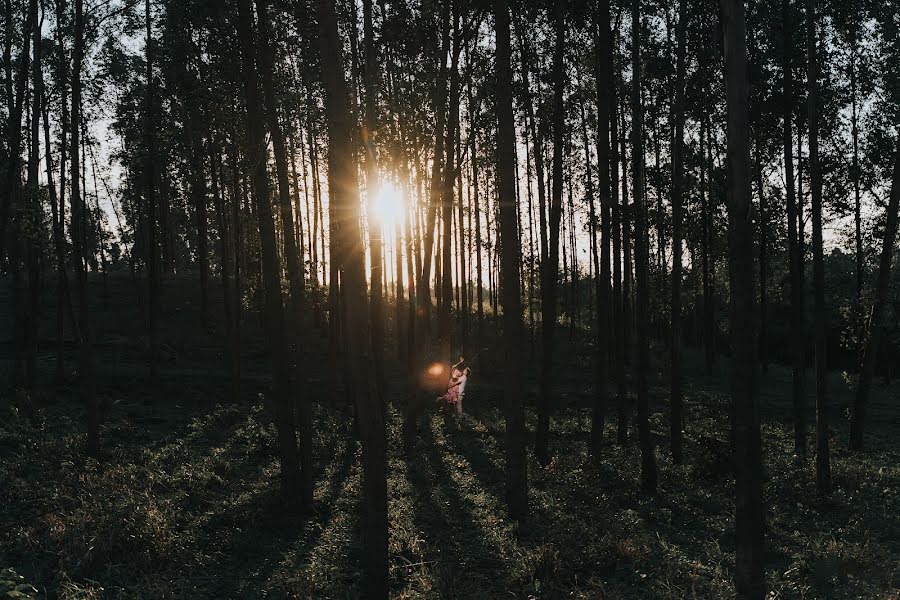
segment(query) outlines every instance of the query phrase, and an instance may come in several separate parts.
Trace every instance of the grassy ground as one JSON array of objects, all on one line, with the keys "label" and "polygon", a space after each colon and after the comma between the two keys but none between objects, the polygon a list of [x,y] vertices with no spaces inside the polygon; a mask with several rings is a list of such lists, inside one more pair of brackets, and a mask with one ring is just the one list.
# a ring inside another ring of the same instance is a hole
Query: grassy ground
[{"label": "grassy ground", "polygon": [[[331,393],[320,376],[305,389],[316,400],[316,508],[310,516],[286,514],[278,504],[274,428],[260,405],[267,383],[258,345],[247,344],[245,399],[239,404],[224,402],[225,379],[215,341],[191,332],[185,316],[178,364],[165,367],[161,383],[151,385],[140,360],[113,360],[116,344],[101,349],[104,451],[99,461],[84,457],[81,407],[67,384],[32,398],[7,394],[0,405],[0,569],[11,566],[44,596],[63,598],[354,598],[361,594],[359,515],[360,459],[344,412],[325,408]],[[733,596],[733,483],[728,448],[728,399],[722,364],[712,376],[688,369],[685,464],[673,465],[668,456],[665,372],[654,373],[652,430],[658,451],[660,491],[653,499],[639,494],[637,446],[608,445],[599,464],[587,458],[589,376],[585,357],[560,350],[559,409],[552,423],[553,462],[546,470],[529,463],[530,519],[520,526],[507,520],[503,506],[503,427],[500,390],[489,368],[474,376],[467,397],[468,414],[457,424],[432,413],[423,421],[416,456],[407,462],[400,454],[398,404],[413,393],[398,382],[390,392],[389,461],[391,592],[398,598],[723,598]],[[766,562],[768,587],[777,598],[898,598],[900,585],[900,453],[897,390],[878,390],[866,454],[848,454],[843,409],[851,396],[842,376],[833,376],[832,459],[835,492],[827,499],[816,495],[812,457],[801,463],[792,456],[788,372],[773,366],[762,384],[767,511]],[[121,313],[118,323],[131,323],[135,316]],[[610,423],[606,439],[616,437]]]}]

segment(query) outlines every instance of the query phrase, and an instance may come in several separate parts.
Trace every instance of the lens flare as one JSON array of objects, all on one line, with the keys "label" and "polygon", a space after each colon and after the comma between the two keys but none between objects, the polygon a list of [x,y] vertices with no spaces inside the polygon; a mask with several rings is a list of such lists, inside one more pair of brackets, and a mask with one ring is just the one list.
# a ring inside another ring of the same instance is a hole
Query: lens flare
[{"label": "lens flare", "polygon": [[404,202],[401,190],[389,181],[385,181],[381,185],[376,195],[373,208],[376,216],[381,225],[387,228],[391,228],[402,221],[404,213]]}]

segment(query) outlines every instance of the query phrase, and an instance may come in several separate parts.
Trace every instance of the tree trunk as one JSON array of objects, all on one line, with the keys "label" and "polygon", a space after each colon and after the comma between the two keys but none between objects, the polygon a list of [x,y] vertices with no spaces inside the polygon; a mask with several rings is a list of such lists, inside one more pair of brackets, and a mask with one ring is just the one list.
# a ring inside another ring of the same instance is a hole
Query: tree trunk
[{"label": "tree trunk", "polygon": [[455,176],[456,145],[459,135],[459,113],[460,81],[458,62],[461,46],[458,39],[461,34],[459,23],[460,19],[459,9],[453,7],[454,37],[450,71],[450,95],[448,103],[449,115],[446,125],[446,160],[443,172],[443,182],[441,194],[441,215],[443,227],[441,265],[441,301],[438,317],[438,334],[441,360],[447,363],[451,358],[451,310],[453,298],[453,289],[452,274],[453,264],[451,248],[453,236],[452,222],[453,214],[453,199]]},{"label": "tree trunk", "polygon": [[[38,318],[39,320],[42,240],[38,233],[43,230],[43,207],[39,197],[40,135],[42,90],[41,47],[42,36],[40,30],[37,1],[33,0],[30,4],[28,16],[31,22],[28,34],[34,34],[33,47],[32,74],[33,87],[32,94],[32,108],[30,120],[30,144],[27,181],[27,196],[22,206],[23,210],[19,216],[19,243],[24,251],[22,264],[25,269],[25,281],[27,288],[22,314],[24,318],[23,329],[22,348],[25,358],[25,384],[30,391],[36,388],[37,376]],[[49,156],[49,145],[46,150]]]},{"label": "tree trunk", "polygon": [[763,552],[764,530],[764,515],[762,501],[762,464],[757,383],[755,320],[755,294],[753,280],[753,236],[751,210],[749,115],[748,111],[749,93],[746,52],[746,35],[743,0],[721,0],[724,37],[726,100],[728,117],[727,126],[728,178],[729,256],[731,289],[732,377],[736,511],[736,550],[735,583],[738,598],[761,599],[764,595]]},{"label": "tree trunk", "polygon": [[792,398],[794,427],[794,453],[800,457],[806,457],[806,407],[804,378],[805,362],[804,356],[803,265],[802,242],[798,239],[799,215],[795,191],[792,124],[793,108],[792,69],[791,65],[792,45],[790,13],[790,0],[782,0],[782,34],[784,41],[784,47],[782,59],[783,81],[783,143],[787,204],[791,321]]},{"label": "tree trunk", "polygon": [[[612,318],[614,330],[614,358],[612,362],[615,370],[617,422],[617,443],[624,443],[627,438],[627,394],[625,372],[624,308],[623,304],[624,290],[622,282],[623,273],[622,264],[622,249],[623,209],[620,203],[619,172],[620,153],[619,138],[619,108],[618,87],[619,75],[615,68],[614,50],[618,43],[617,29],[609,40],[613,47],[608,56],[610,79],[610,145],[612,150],[611,173],[612,206],[611,215],[612,222],[613,268]],[[621,158],[623,189],[626,176],[623,152]]]},{"label": "tree trunk", "polygon": [[675,93],[674,105],[675,129],[672,156],[673,173],[672,180],[672,222],[673,256],[671,298],[671,369],[670,392],[670,448],[673,462],[677,464],[682,461],[682,432],[684,427],[682,387],[681,310],[682,259],[683,246],[682,211],[684,190],[683,171],[684,106],[685,64],[687,38],[686,34],[688,17],[686,0],[679,0],[678,10],[679,14],[676,29],[676,41],[677,47]]},{"label": "tree trunk", "polygon": [[302,494],[291,390],[289,357],[285,334],[285,323],[281,292],[280,268],[265,156],[266,151],[264,125],[260,112],[262,105],[258,90],[258,76],[255,63],[256,51],[252,28],[253,18],[250,0],[238,0],[238,31],[240,40],[242,85],[246,108],[247,144],[254,193],[253,197],[258,221],[261,250],[264,303],[263,316],[273,373],[273,382],[281,474],[281,492],[284,503],[294,507],[302,501]]},{"label": "tree trunk", "polygon": [[768,227],[767,210],[762,171],[762,140],[757,138],[756,149],[756,172],[759,203],[758,225],[759,231],[759,268],[760,290],[760,304],[759,308],[760,322],[758,345],[758,355],[763,371],[768,371],[767,330],[767,246]]},{"label": "tree trunk", "polygon": [[[146,38],[145,44],[147,89],[146,106],[146,202],[148,239],[147,239],[148,305],[147,313],[148,319],[149,356],[150,378],[155,381],[158,376],[158,364],[160,343],[158,326],[159,262],[157,234],[156,179],[156,124],[154,114],[154,101],[155,83],[153,75],[153,65],[154,51],[152,35],[152,17],[150,11],[150,0],[145,0],[145,16]],[[76,108],[73,100],[73,139],[77,134],[78,123],[75,119]],[[73,165],[76,157],[73,151]],[[72,178],[74,184],[76,177]]]},{"label": "tree trunk", "polygon": [[[22,44],[17,73],[15,99],[8,97],[7,151],[8,155],[6,177],[7,193],[0,197],[0,263],[5,256],[5,244],[7,229],[14,235],[9,250],[8,263],[12,281],[11,297],[12,307],[12,365],[10,381],[13,388],[21,385],[25,377],[25,344],[26,316],[28,301],[25,294],[22,269],[22,255],[24,251],[24,238],[26,230],[20,215],[25,213],[24,206],[25,196],[22,189],[21,172],[22,119],[25,109],[25,96],[31,60],[30,45],[34,20],[32,16],[37,10],[36,1],[31,0],[25,10]],[[6,11],[12,27],[12,8],[8,5]],[[11,64],[7,60],[7,77],[11,77]],[[7,79],[8,91],[11,85],[11,79]]]},{"label": "tree trunk", "polygon": [[373,355],[377,386],[380,395],[384,393],[385,379],[383,360],[384,343],[383,272],[382,262],[383,252],[382,227],[375,215],[374,206],[376,191],[379,187],[375,139],[377,130],[378,67],[374,41],[372,0],[363,0],[364,44],[364,54],[365,62],[364,75],[365,127],[362,132],[362,139],[366,154],[365,164],[366,178],[367,216],[369,239],[369,246],[371,298],[370,313],[372,332]]},{"label": "tree trunk", "polygon": [[548,258],[542,269],[543,280],[542,325],[543,348],[538,406],[538,420],[535,441],[535,454],[540,464],[544,466],[550,463],[549,446],[549,434],[551,403],[550,398],[552,387],[555,330],[557,317],[557,289],[559,254],[560,223],[562,210],[563,176],[564,112],[563,95],[565,83],[564,70],[566,0],[559,0],[555,6],[555,46],[553,62],[553,81],[554,89],[553,112],[553,155],[552,194],[549,213],[550,229]]},{"label": "tree trunk", "polygon": [[830,492],[831,482],[828,439],[827,400],[826,392],[827,374],[827,359],[826,355],[827,339],[827,331],[824,280],[824,259],[822,221],[822,185],[818,159],[818,69],[816,27],[816,0],[807,0],[808,103],[810,177],[812,198],[812,216],[815,337],[816,377],[816,474],[817,488],[820,493],[826,494]]},{"label": "tree trunk", "polygon": [[311,509],[313,498],[312,405],[310,397],[300,397],[299,393],[304,375],[303,349],[306,344],[301,334],[303,330],[304,294],[304,271],[301,252],[297,246],[289,180],[287,150],[283,131],[278,118],[274,84],[275,51],[270,41],[273,37],[265,0],[256,0],[259,29],[259,54],[267,121],[275,156],[281,217],[290,291],[290,317],[283,322],[294,332],[286,343],[293,359],[293,372],[294,380],[292,405],[297,405],[300,434],[300,473],[299,504],[305,510]]},{"label": "tree trunk", "polygon": [[649,227],[644,185],[643,113],[641,98],[640,0],[632,0],[632,69],[632,106],[633,188],[635,213],[636,313],[638,355],[637,372],[638,433],[641,452],[641,489],[646,494],[655,494],[657,483],[657,472],[655,452],[651,437],[649,421],[649,380],[650,362],[649,327]]},{"label": "tree trunk", "polygon": [[877,358],[877,354],[884,328],[882,321],[890,280],[892,261],[898,226],[898,206],[900,206],[900,145],[898,145],[894,164],[891,193],[887,213],[887,220],[875,291],[875,295],[868,325],[868,334],[864,349],[862,365],[853,406],[851,421],[849,448],[859,451],[863,449],[864,431],[868,401]]},{"label": "tree trunk", "polygon": [[510,517],[521,522],[527,515],[527,475],[525,451],[524,403],[522,345],[524,334],[519,276],[520,240],[516,232],[516,213],[514,172],[515,132],[512,103],[512,78],[509,12],[506,0],[495,0],[494,6],[496,35],[496,66],[497,88],[496,109],[498,128],[497,176],[501,224],[502,291],[505,367],[505,397],[507,479],[506,499]]},{"label": "tree trunk", "polygon": [[861,229],[861,199],[858,136],[857,74],[856,70],[857,50],[856,29],[851,34],[851,71],[850,75],[851,83],[851,129],[853,152],[851,168],[851,178],[853,182],[854,192],[855,257],[856,261],[856,282],[854,312],[857,334],[857,358],[860,359],[863,348],[863,338],[865,334],[865,325],[863,321],[862,306],[862,289],[865,276],[864,260]]},{"label": "tree trunk", "polygon": [[336,239],[343,262],[342,294],[345,299],[351,370],[345,376],[352,378],[358,420],[363,446],[363,476],[364,506],[363,531],[365,588],[370,598],[388,598],[388,546],[386,455],[386,435],[383,408],[375,387],[369,332],[364,253],[359,222],[359,191],[356,172],[357,166],[353,155],[352,120],[349,107],[347,86],[343,76],[342,43],[339,35],[333,0],[317,0],[319,39],[329,138],[329,168],[332,202],[337,206],[334,215],[338,222]]},{"label": "tree trunk", "polygon": [[86,407],[87,427],[87,454],[95,457],[99,455],[99,409],[95,391],[95,380],[92,341],[93,333],[89,320],[89,314],[87,290],[87,275],[84,259],[83,247],[85,215],[85,204],[81,188],[81,179],[78,173],[80,163],[81,77],[84,49],[83,0],[75,0],[73,63],[72,69],[71,152],[71,233],[75,263],[79,329],[82,334],[79,352],[79,367],[81,394]]},{"label": "tree trunk", "polygon": [[442,13],[442,38],[440,48],[438,77],[433,98],[435,113],[434,149],[425,235],[424,242],[422,271],[419,280],[420,289],[418,298],[422,305],[422,332],[431,332],[431,313],[432,305],[430,283],[437,213],[442,191],[441,167],[444,160],[444,134],[447,105],[446,101],[448,69],[446,62],[446,56],[449,51],[450,39],[450,26],[449,3],[445,3]]},{"label": "tree trunk", "polygon": [[[612,43],[609,0],[601,0],[596,8],[595,36],[595,71],[597,102],[597,145],[601,231],[599,266],[596,270],[595,289],[597,304],[596,342],[597,380],[592,414],[591,447],[595,456],[599,456],[603,440],[607,402],[607,383],[612,345],[610,299],[610,227],[611,186],[610,177],[610,148],[611,96],[610,91]],[[591,203],[591,235],[593,242],[593,261],[597,264],[598,257],[592,195],[589,191]]]}]

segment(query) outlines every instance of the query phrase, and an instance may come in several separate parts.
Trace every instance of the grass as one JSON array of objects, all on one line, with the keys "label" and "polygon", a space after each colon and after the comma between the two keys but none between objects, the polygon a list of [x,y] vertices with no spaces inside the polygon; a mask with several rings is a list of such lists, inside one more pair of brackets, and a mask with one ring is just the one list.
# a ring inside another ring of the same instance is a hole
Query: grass
[{"label": "grass", "polygon": [[[16,569],[7,580],[35,586],[38,598],[353,598],[362,595],[360,520],[360,451],[345,411],[328,409],[326,377],[304,390],[317,401],[315,419],[316,508],[307,516],[285,512],[279,504],[275,430],[261,404],[266,379],[248,359],[248,380],[259,382],[240,404],[223,403],[221,360],[197,350],[195,359],[163,370],[163,383],[151,386],[140,363],[106,364],[101,393],[106,409],[100,460],[84,457],[81,406],[67,385],[34,397],[6,395],[0,404],[0,568]],[[467,393],[467,415],[457,424],[432,413],[422,419],[416,454],[408,461],[401,454],[399,405],[414,392],[397,383],[389,395],[389,460],[390,582],[392,597],[403,598],[721,598],[733,597],[733,485],[728,446],[728,397],[722,370],[706,377],[699,368],[690,369],[686,390],[685,462],[675,466],[668,457],[665,372],[654,372],[652,429],[660,468],[660,493],[648,498],[640,495],[638,447],[607,444],[599,463],[587,456],[590,386],[584,356],[560,356],[559,406],[552,422],[552,463],[546,469],[529,460],[529,520],[518,526],[505,517],[503,439],[500,389],[492,373],[476,374]],[[763,378],[762,396],[765,475],[767,586],[773,598],[898,598],[900,585],[900,448],[894,439],[899,411],[889,389],[879,391],[865,454],[846,451],[846,424],[841,412],[851,393],[838,374],[833,378],[832,465],[835,490],[827,499],[816,495],[812,456],[801,462],[793,456],[788,373],[774,366]],[[615,440],[614,422],[607,420],[606,440]],[[529,406],[528,427],[534,429],[534,415]]]}]

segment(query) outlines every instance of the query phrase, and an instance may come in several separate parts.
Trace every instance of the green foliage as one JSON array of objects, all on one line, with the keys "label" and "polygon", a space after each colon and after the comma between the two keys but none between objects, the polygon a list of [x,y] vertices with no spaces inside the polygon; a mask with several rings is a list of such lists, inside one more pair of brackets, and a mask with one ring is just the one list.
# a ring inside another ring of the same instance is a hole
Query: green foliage
[{"label": "green foliage", "polygon": [[[97,462],[83,457],[77,404],[68,397],[30,417],[0,418],[0,441],[9,460],[0,461],[0,501],[7,509],[0,524],[0,554],[13,565],[30,565],[26,576],[62,598],[357,597],[362,588],[360,532],[361,454],[347,414],[316,407],[314,450],[316,469],[315,507],[309,516],[285,513],[277,496],[276,433],[261,405],[207,405],[215,393],[190,372],[160,393],[166,400],[147,405],[138,386],[112,404],[103,432],[106,452]],[[684,465],[673,465],[667,456],[666,372],[654,371],[652,427],[659,454],[661,493],[649,499],[639,493],[637,447],[616,445],[613,419],[609,419],[601,463],[587,458],[589,381],[582,355],[561,357],[561,404],[552,424],[553,462],[546,470],[529,461],[529,521],[517,526],[506,517],[504,498],[504,422],[499,407],[501,387],[489,376],[479,375],[467,396],[466,415],[459,424],[432,413],[422,420],[415,457],[404,460],[399,443],[400,416],[394,407],[414,392],[396,384],[389,408],[390,576],[392,595],[403,598],[468,597],[474,598],[733,597],[733,478],[728,438],[728,394],[721,371],[707,379],[689,352]],[[897,414],[887,391],[877,393],[873,409],[883,417],[874,422],[869,453],[851,455],[844,446],[844,421],[834,411],[832,441],[835,492],[827,499],[816,496],[812,462],[793,458],[787,371],[773,365],[761,386],[766,483],[768,588],[779,597],[820,598],[878,597],[891,593],[900,546],[895,515],[900,513],[900,452],[881,425]],[[836,378],[828,384],[837,406],[846,404],[853,389]],[[310,384],[309,395],[326,397],[321,384]]]},{"label": "green foliage", "polygon": [[6,568],[0,571],[0,598],[7,600],[37,600],[38,591],[35,587],[25,582],[25,579],[12,568]]}]

